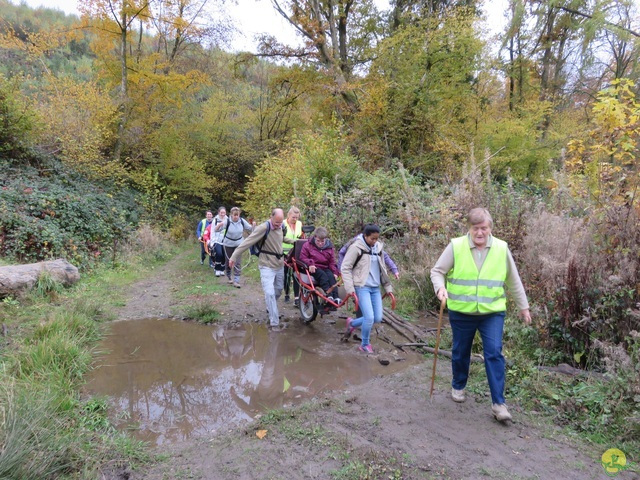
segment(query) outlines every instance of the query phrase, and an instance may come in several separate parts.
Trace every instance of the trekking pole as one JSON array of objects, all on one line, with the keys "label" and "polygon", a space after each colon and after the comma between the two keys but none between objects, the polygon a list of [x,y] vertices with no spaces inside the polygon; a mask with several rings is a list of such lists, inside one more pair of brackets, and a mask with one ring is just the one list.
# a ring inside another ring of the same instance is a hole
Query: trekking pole
[{"label": "trekking pole", "polygon": [[434,355],[432,375],[430,390],[430,401],[432,398],[433,392],[436,372],[436,368],[438,352],[439,347],[441,330],[443,317],[444,308],[446,303],[446,298],[441,299],[441,303],[438,321],[437,327],[436,340],[434,351]]}]

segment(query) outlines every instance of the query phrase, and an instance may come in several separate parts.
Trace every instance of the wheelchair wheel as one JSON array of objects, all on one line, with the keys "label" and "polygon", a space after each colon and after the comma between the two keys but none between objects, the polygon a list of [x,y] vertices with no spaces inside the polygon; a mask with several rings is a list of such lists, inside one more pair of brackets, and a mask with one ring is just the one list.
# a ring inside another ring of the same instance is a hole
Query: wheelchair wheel
[{"label": "wheelchair wheel", "polygon": [[317,303],[317,299],[314,293],[301,285],[300,291],[299,308],[303,320],[305,324],[307,324],[315,320],[318,313]]}]

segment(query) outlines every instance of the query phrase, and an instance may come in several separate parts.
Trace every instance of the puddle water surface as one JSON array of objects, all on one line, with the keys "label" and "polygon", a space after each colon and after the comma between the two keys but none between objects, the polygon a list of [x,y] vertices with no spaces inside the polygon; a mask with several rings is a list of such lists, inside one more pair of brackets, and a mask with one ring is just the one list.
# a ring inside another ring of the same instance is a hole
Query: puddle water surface
[{"label": "puddle water surface", "polygon": [[294,322],[282,333],[270,333],[264,324],[246,324],[233,328],[208,326],[168,319],[146,319],[112,323],[100,349],[106,352],[97,359],[98,367],[89,375],[86,390],[93,395],[107,396],[115,407],[119,428],[132,428],[136,438],[157,444],[172,443],[234,427],[267,410],[297,403],[328,390],[334,390],[365,382],[376,375],[393,373],[419,361],[419,355],[408,353],[403,361],[396,361],[390,356],[391,364],[383,367],[376,359],[356,352],[357,342],[341,343],[335,327],[318,322],[310,327]]}]

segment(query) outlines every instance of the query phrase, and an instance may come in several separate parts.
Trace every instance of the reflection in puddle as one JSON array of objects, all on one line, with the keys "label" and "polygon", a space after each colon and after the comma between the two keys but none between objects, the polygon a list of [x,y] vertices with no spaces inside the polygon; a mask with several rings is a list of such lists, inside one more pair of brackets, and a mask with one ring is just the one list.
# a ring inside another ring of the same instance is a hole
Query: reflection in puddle
[{"label": "reflection in puddle", "polygon": [[265,325],[247,324],[234,328],[201,325],[166,319],[142,320],[115,322],[110,325],[111,332],[102,343],[101,348],[106,353],[98,359],[98,367],[88,377],[87,390],[91,395],[108,395],[123,428],[137,426],[136,437],[157,444],[170,443],[232,427],[249,420],[265,410],[282,407],[314,396],[325,390],[339,389],[364,382],[376,375],[392,373],[418,361],[420,357],[410,354],[405,361],[392,361],[389,366],[382,366],[373,358],[357,353],[357,343],[342,344],[333,326],[317,324],[310,328],[294,323],[282,333],[269,333]]}]

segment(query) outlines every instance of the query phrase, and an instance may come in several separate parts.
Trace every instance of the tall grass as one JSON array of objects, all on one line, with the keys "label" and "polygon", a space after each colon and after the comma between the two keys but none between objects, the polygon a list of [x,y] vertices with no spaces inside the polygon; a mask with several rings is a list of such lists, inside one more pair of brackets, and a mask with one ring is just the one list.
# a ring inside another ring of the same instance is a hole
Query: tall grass
[{"label": "tall grass", "polygon": [[[99,408],[100,401],[81,401],[79,392],[85,374],[91,367],[94,347],[101,336],[101,322],[108,316],[105,312],[124,279],[130,283],[170,251],[160,235],[146,230],[138,238],[145,238],[143,251],[130,249],[125,264],[117,267],[118,272],[113,275],[113,269],[97,269],[95,276],[85,279],[71,291],[65,291],[45,275],[41,275],[34,290],[17,301],[2,303],[2,312],[10,315],[8,345],[0,353],[0,478],[31,479],[45,479],[65,477],[100,478],[102,465],[108,462],[134,461],[145,457],[143,444],[115,431],[109,425],[104,408]],[[159,255],[151,248],[163,251]]]},{"label": "tall grass", "polygon": [[37,387],[34,382],[16,382],[4,372],[0,378],[0,402],[3,406],[0,428],[0,444],[2,448],[0,455],[0,478],[11,478],[29,480],[39,480],[54,477],[70,469],[72,462],[70,453],[77,440],[64,423],[64,417],[59,414],[58,399],[46,386]]},{"label": "tall grass", "polygon": [[54,279],[48,271],[41,271],[32,290],[32,293],[37,296],[44,298],[48,297],[53,300],[61,293],[63,292],[64,288],[62,284]]},{"label": "tall grass", "polygon": [[18,346],[3,356],[3,374],[0,378],[0,393],[5,410],[5,420],[0,431],[3,448],[0,458],[0,478],[52,478],[62,472],[74,468],[74,463],[79,461],[79,452],[88,440],[86,432],[78,428],[74,420],[83,414],[78,408],[77,390],[92,361],[91,347],[99,338],[98,326],[93,319],[71,307],[69,311],[54,309],[36,325],[30,335]]}]

